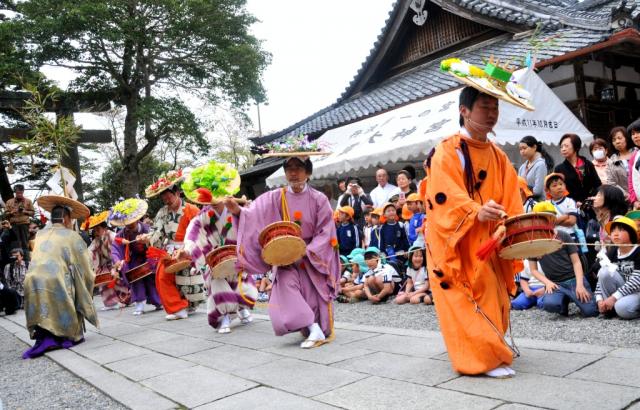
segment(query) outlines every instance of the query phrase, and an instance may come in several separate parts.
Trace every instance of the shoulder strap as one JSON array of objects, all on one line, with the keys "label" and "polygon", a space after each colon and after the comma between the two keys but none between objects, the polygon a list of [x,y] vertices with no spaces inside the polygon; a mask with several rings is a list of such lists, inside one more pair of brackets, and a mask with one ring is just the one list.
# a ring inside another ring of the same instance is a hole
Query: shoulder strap
[{"label": "shoulder strap", "polygon": [[282,220],[288,222],[290,221],[288,206],[286,198],[286,188],[282,187],[284,188],[281,188],[281,206]]}]

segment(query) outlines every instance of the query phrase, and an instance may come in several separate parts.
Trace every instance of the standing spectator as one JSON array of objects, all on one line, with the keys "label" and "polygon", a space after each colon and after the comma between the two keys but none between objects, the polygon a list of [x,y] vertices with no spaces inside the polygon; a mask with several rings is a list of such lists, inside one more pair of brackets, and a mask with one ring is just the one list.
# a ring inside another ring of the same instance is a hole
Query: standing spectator
[{"label": "standing spectator", "polygon": [[395,202],[395,198],[397,198],[396,206],[400,211],[406,203],[406,198],[411,194],[417,192],[412,185],[410,172],[404,170],[400,170],[396,178],[397,187],[391,194],[390,202]]},{"label": "standing spectator", "polygon": [[411,189],[416,192],[417,192],[418,185],[418,181],[416,179],[416,169],[412,165],[408,165],[404,167],[403,166],[402,171],[406,171],[409,175],[410,177],[410,181]]},{"label": "standing spectator", "polygon": [[626,197],[629,195],[628,190],[629,186],[628,173],[626,163],[626,161],[620,160],[613,161],[609,156],[608,158],[610,150],[609,145],[604,139],[597,138],[590,144],[589,149],[594,159],[592,162],[602,183],[615,186],[621,189]]},{"label": "standing spectator", "polygon": [[561,138],[559,143],[561,154],[565,159],[562,163],[557,165],[554,172],[563,174],[565,183],[570,197],[574,199],[579,207],[587,198],[594,195],[597,188],[601,185],[601,181],[592,163],[578,153],[582,145],[581,139],[575,134],[565,134]]},{"label": "standing spectator", "polygon": [[394,185],[388,183],[389,177],[387,171],[383,168],[379,168],[376,173],[376,180],[378,184],[377,187],[372,190],[370,194],[371,199],[375,208],[379,208],[389,201],[389,199],[392,195],[392,193],[397,187]]},{"label": "standing spectator", "polygon": [[416,245],[420,247],[424,247],[424,237],[422,229],[424,214],[424,208],[422,199],[418,194],[414,193],[407,196],[407,207],[413,214],[408,223],[408,238],[410,246]]},{"label": "standing spectator", "polygon": [[4,267],[6,264],[10,263],[10,252],[14,247],[14,245],[17,245],[17,239],[14,232],[11,228],[11,224],[8,220],[4,220],[1,225],[0,236],[0,267]]},{"label": "standing spectator", "polygon": [[637,150],[631,138],[624,127],[618,126],[611,129],[609,136],[612,146],[612,151],[611,160],[615,162],[620,161],[625,170],[628,171],[628,163],[633,153]]},{"label": "standing spectator", "polygon": [[598,309],[601,313],[611,316],[614,312],[623,319],[634,319],[640,317],[640,249],[637,245],[638,235],[635,222],[628,218],[618,216],[606,226],[607,233],[611,235],[612,242],[619,246],[609,248],[600,261],[599,278],[595,293]]},{"label": "standing spectator", "polygon": [[363,248],[369,247],[369,243],[371,239],[371,234],[373,229],[373,225],[371,220],[372,218],[371,213],[375,211],[372,210],[370,211],[366,211],[364,217],[365,225],[364,223],[363,232]]},{"label": "standing spectator", "polygon": [[370,212],[371,224],[372,226],[370,231],[369,238],[369,243],[367,247],[374,247],[379,248],[380,244],[380,240],[381,220],[383,212],[381,208],[377,208]]},{"label": "standing spectator", "polygon": [[33,246],[35,242],[35,237],[39,230],[39,226],[36,222],[31,222],[29,225],[29,251],[32,252],[33,250]]},{"label": "standing spectator", "polygon": [[544,178],[553,168],[554,164],[553,160],[547,152],[545,151],[541,142],[536,140],[533,136],[526,136],[519,142],[519,151],[521,156],[525,161],[520,167],[518,171],[518,176],[525,178],[528,186],[532,191],[534,200],[539,201],[544,200]]},{"label": "standing spectator", "polygon": [[347,179],[350,177],[345,177],[347,178],[338,178],[336,181],[338,186],[339,192],[340,193],[337,199],[335,207],[336,211],[341,205],[340,204],[346,192],[347,188]]},{"label": "standing spectator", "polygon": [[340,207],[350,206],[354,211],[353,220],[356,225],[361,228],[364,224],[364,212],[373,208],[371,198],[365,194],[359,178],[355,177],[349,177],[347,181],[347,190],[342,197],[340,203]]},{"label": "standing spectator", "polygon": [[32,201],[24,197],[24,186],[21,184],[15,184],[14,189],[15,197],[8,200],[6,204],[6,212],[20,246],[24,252],[25,260],[29,261],[29,249],[28,245],[29,237],[29,229],[30,217],[34,215],[35,213]]},{"label": "standing spectator", "polygon": [[354,210],[349,206],[344,206],[338,209],[339,215],[339,224],[337,228],[337,236],[339,247],[339,251],[340,255],[345,256],[349,255],[354,249],[362,247],[362,243],[363,235],[360,227],[353,223]]},{"label": "standing spectator", "polygon": [[405,229],[402,226],[397,220],[397,212],[395,206],[390,203],[383,207],[383,214],[385,218],[385,221],[380,230],[380,249],[388,256],[391,261],[395,261],[395,255],[400,251],[408,251],[409,245]]},{"label": "standing spectator", "polygon": [[[640,194],[640,158],[639,151],[637,149],[632,155],[629,161],[628,186],[629,200],[634,209],[640,209],[640,198],[638,194]],[[627,129],[628,136],[629,134],[633,142],[636,147],[640,147],[640,118],[629,125]]]}]

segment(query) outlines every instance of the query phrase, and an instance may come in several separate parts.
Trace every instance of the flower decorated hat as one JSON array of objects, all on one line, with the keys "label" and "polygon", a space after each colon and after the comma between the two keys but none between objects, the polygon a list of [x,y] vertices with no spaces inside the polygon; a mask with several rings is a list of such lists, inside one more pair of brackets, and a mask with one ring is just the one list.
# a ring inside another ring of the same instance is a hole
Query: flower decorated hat
[{"label": "flower decorated hat", "polygon": [[513,76],[514,69],[510,68],[508,63],[502,64],[491,56],[484,69],[457,58],[451,58],[442,61],[440,67],[442,71],[451,74],[459,81],[480,91],[481,92],[502,100],[529,111],[535,110],[531,100],[531,94],[520,85]]},{"label": "flower decorated hat", "polygon": [[[215,204],[221,202],[224,197],[232,196],[240,190],[241,180],[238,171],[229,165],[220,163],[213,161],[192,170],[187,178],[182,185],[183,192],[188,200],[201,205]],[[237,199],[238,203],[246,202],[246,199]]]},{"label": "flower decorated hat", "polygon": [[108,219],[111,225],[118,226],[125,226],[135,222],[142,218],[146,213],[148,206],[147,202],[144,200],[136,198],[129,198],[114,205],[110,210]]},{"label": "flower decorated hat", "polygon": [[52,194],[50,195],[43,195],[38,198],[37,201],[38,206],[50,213],[56,206],[61,206],[69,209],[71,219],[84,219],[90,216],[90,211],[88,207],[78,201],[65,196]]},{"label": "flower decorated hat", "polygon": [[311,156],[320,155],[330,155],[331,153],[323,150],[322,144],[315,141],[311,142],[306,135],[301,134],[297,137],[290,136],[281,141],[277,141],[266,145],[262,153],[264,158],[275,157],[289,158],[294,157],[301,159],[303,162]]},{"label": "flower decorated hat", "polygon": [[93,228],[98,225],[99,225],[104,222],[106,222],[109,216],[109,212],[108,210],[99,213],[95,215],[93,215],[86,219],[85,223],[83,224],[83,228],[84,230],[88,230]]},{"label": "flower decorated hat", "polygon": [[145,195],[148,199],[156,196],[160,194],[166,190],[171,188],[184,180],[182,169],[176,169],[168,172],[160,177],[157,181],[150,185],[145,189]]}]

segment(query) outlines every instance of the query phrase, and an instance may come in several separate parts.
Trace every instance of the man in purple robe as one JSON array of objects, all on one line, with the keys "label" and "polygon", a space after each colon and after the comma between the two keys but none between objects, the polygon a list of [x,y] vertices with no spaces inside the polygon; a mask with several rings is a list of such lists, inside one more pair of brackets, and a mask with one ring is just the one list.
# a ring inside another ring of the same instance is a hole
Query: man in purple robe
[{"label": "man in purple robe", "polygon": [[258,237],[262,229],[274,222],[282,221],[282,196],[284,194],[289,212],[288,219],[300,223],[303,239],[306,244],[306,253],[304,257],[291,265],[276,267],[269,307],[269,313],[275,334],[279,336],[299,330],[307,339],[301,343],[301,348],[313,348],[333,340],[333,302],[339,290],[339,257],[335,245],[337,241],[332,209],[326,196],[307,184],[312,171],[312,163],[308,157],[289,157],[283,163],[288,186],[267,192],[256,199],[249,208],[240,208],[236,202],[229,198],[224,203],[233,215],[238,234],[238,268],[253,273],[266,272],[273,268],[262,260]]}]

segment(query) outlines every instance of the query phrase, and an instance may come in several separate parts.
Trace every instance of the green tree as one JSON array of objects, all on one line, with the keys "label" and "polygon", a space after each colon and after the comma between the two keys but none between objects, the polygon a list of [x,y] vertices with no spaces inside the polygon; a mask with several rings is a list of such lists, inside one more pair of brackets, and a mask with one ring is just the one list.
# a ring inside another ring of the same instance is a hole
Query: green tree
[{"label": "green tree", "polygon": [[[190,93],[213,103],[225,100],[239,107],[251,100],[264,98],[260,77],[270,58],[256,38],[249,34],[248,29],[255,20],[245,9],[246,0],[15,0],[2,2],[7,8],[17,11],[19,17],[1,22],[4,30],[15,35],[14,47],[16,55],[21,56],[31,68],[49,64],[72,69],[79,75],[70,86],[71,92],[107,94],[115,104],[125,108],[121,167],[113,180],[121,180],[125,196],[135,195],[141,188],[141,164],[161,142],[170,139],[188,141],[187,146],[206,149],[208,145],[201,132],[201,124],[179,96]],[[0,70],[6,66],[0,63]]]}]

